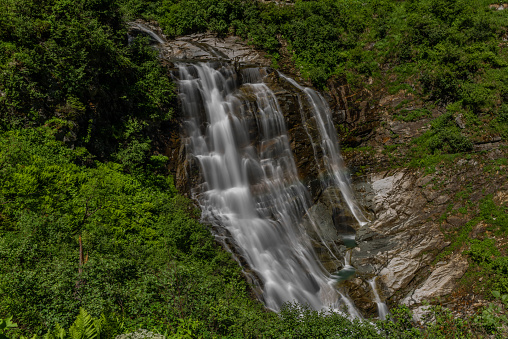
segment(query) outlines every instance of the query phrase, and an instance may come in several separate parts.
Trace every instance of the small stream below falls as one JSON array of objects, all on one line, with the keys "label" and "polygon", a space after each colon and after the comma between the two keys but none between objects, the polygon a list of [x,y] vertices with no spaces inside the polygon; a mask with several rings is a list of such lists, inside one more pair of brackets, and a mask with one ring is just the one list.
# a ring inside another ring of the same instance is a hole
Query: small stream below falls
[{"label": "small stream below falls", "polygon": [[[361,315],[339,283],[355,275],[355,270],[347,259],[343,268],[332,275],[324,268],[314,250],[315,245],[307,233],[310,224],[322,245],[328,249],[331,257],[338,261],[336,246],[323,238],[320,221],[309,212],[312,205],[310,192],[300,179],[291,147],[284,116],[276,95],[263,81],[268,72],[265,68],[251,67],[237,70],[230,64],[222,62],[204,63],[177,63],[175,72],[184,119],[184,130],[187,152],[198,165],[200,182],[191,192],[201,208],[203,221],[226,230],[244,260],[260,280],[261,292],[259,296],[268,308],[278,311],[283,303],[297,301],[318,310],[335,309],[361,319]],[[360,226],[368,222],[356,202],[349,183],[349,178],[340,155],[337,138],[330,116],[330,109],[320,94],[309,88],[304,88],[287,76],[279,74],[281,81],[286,81],[298,90],[300,103],[309,107],[318,133],[308,132],[319,168],[322,189],[335,188],[340,200],[350,212]],[[354,234],[344,234],[343,239],[348,248],[355,246]],[[307,127],[307,122],[302,112],[302,123]],[[301,222],[306,219],[306,228]]]}]

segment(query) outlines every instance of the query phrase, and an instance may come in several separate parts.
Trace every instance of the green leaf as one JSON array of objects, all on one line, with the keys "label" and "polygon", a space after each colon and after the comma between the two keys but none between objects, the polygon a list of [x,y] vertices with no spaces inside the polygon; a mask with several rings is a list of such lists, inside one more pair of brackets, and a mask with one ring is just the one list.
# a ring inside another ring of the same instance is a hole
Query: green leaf
[{"label": "green leaf", "polygon": [[80,308],[80,312],[72,326],[70,327],[69,332],[71,339],[94,339],[98,338],[98,332],[96,326],[95,326],[93,317],[89,314],[82,308]]},{"label": "green leaf", "polygon": [[12,316],[5,319],[0,319],[0,331],[2,331],[6,329],[15,328],[17,327],[17,324],[12,322]]}]

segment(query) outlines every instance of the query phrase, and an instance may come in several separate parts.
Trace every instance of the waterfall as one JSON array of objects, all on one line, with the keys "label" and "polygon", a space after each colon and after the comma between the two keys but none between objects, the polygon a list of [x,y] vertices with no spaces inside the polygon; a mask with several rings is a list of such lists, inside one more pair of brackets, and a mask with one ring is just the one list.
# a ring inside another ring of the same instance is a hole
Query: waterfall
[{"label": "waterfall", "polygon": [[[319,146],[323,155],[323,160],[327,177],[326,179],[331,181],[331,184],[339,188],[345,201],[351,212],[360,225],[365,225],[368,221],[357,204],[355,200],[352,192],[349,178],[347,174],[347,169],[344,163],[340,152],[338,140],[336,134],[337,134],[332,121],[330,108],[323,97],[313,89],[299,85],[296,81],[280,73],[280,76],[304,93],[310,106],[312,114],[320,136],[319,140],[314,140],[308,130],[307,123],[308,119],[303,114],[303,106],[301,100],[300,103],[302,114],[302,123],[313,146],[315,158],[317,153],[316,147]],[[319,159],[316,159],[317,163],[320,163]],[[326,187],[329,183],[323,183]]]},{"label": "waterfall", "polygon": [[344,260],[344,264],[343,268],[339,271],[331,274],[333,275],[330,275],[338,282],[342,282],[347,280],[351,278],[355,275],[356,271],[356,270],[351,264],[351,250],[349,250],[345,253]]},{"label": "waterfall", "polygon": [[377,305],[378,311],[378,316],[380,320],[385,320],[389,313],[388,307],[387,306],[380,298],[379,294],[377,290],[376,281],[377,277],[375,277],[368,281],[370,285],[373,293],[374,299]]},{"label": "waterfall", "polygon": [[[334,287],[336,282],[321,265],[313,250],[309,238],[300,224],[302,217],[310,208],[310,194],[299,179],[295,162],[289,143],[284,118],[275,95],[262,81],[264,69],[252,68],[237,72],[228,64],[179,64],[179,96],[186,121],[184,125],[187,138],[187,151],[198,163],[201,176],[201,184],[193,190],[193,195],[200,205],[204,221],[227,229],[247,262],[262,280],[262,297],[267,307],[277,311],[284,302],[298,302],[319,310],[347,308],[350,315],[360,317],[350,300]],[[326,143],[333,142],[331,138]]]}]

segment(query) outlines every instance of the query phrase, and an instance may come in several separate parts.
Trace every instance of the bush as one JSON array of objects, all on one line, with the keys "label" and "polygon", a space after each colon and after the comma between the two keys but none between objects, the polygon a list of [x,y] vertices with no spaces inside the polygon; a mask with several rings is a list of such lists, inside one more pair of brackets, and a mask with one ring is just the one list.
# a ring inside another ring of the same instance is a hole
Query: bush
[{"label": "bush", "polygon": [[129,144],[122,137],[125,126],[131,117],[144,121],[146,126],[139,136],[146,138],[147,131],[170,118],[173,104],[173,85],[157,59],[157,52],[148,47],[143,39],[135,39],[131,45],[127,43],[125,25],[121,16],[119,4],[117,0],[85,1],[54,0],[44,1],[27,1],[7,0],[0,3],[0,10],[3,14],[0,37],[0,128],[7,129],[42,125],[57,118],[70,128],[63,129],[61,138],[72,145],[87,147],[93,153],[104,158],[117,150],[118,144]]}]

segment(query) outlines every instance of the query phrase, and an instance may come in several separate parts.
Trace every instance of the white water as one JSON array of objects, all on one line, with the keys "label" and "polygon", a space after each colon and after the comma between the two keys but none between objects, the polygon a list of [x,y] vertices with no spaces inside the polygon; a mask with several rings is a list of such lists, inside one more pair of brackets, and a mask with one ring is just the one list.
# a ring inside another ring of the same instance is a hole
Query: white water
[{"label": "white water", "polygon": [[373,277],[369,282],[370,285],[373,293],[374,299],[377,305],[378,311],[378,316],[380,320],[385,320],[389,313],[389,310],[386,304],[381,300],[378,292],[377,289],[376,281],[377,277]]},{"label": "white water", "polygon": [[350,250],[348,250],[345,255],[344,260],[344,264],[343,268],[339,271],[332,274],[332,277],[338,282],[342,282],[347,280],[351,278],[355,275],[356,271],[356,270],[351,264],[351,254]]},{"label": "white water", "polygon": [[[320,141],[313,141],[311,135],[307,129],[307,122],[302,112],[302,123],[305,128],[314,148],[315,157],[317,153],[315,144],[318,144],[321,149],[327,177],[331,178],[332,184],[339,188],[346,203],[352,213],[360,225],[365,225],[368,221],[357,204],[352,192],[348,173],[340,152],[337,134],[332,121],[330,108],[323,97],[313,89],[301,86],[294,80],[280,73],[280,76],[305,94],[312,111],[320,136]],[[319,159],[315,159],[319,165]]]},{"label": "white water", "polygon": [[[339,310],[346,306],[350,315],[360,317],[350,300],[334,288],[335,282],[321,265],[313,250],[305,231],[298,225],[310,206],[310,196],[304,185],[300,182],[292,153],[289,145],[285,122],[275,95],[262,81],[261,71],[257,69],[244,70],[242,74],[238,74],[229,66],[220,66],[216,69],[206,64],[194,65],[179,65],[179,77],[178,86],[183,110],[186,118],[185,127],[188,139],[187,152],[197,160],[203,183],[192,193],[201,206],[204,221],[227,228],[251,268],[255,270],[263,282],[263,298],[266,306],[278,311],[283,303],[296,301],[318,310],[334,309]],[[240,77],[250,82],[241,84]],[[341,189],[347,182],[341,181]],[[324,143],[334,142],[330,139]]]},{"label": "white water", "polygon": [[161,44],[165,43],[165,39],[164,41],[161,37],[151,30],[144,25],[139,23],[133,22],[132,23],[131,21],[130,26],[134,27],[143,32],[147,34],[154,39],[157,43]]},{"label": "white water", "polygon": [[350,268],[351,266],[352,268],[351,263],[351,251],[347,251],[344,258],[344,267]]}]

